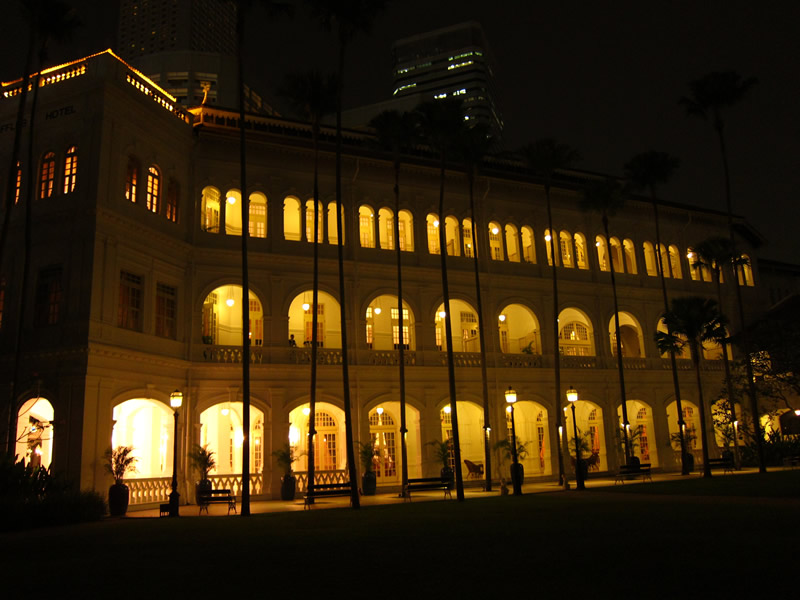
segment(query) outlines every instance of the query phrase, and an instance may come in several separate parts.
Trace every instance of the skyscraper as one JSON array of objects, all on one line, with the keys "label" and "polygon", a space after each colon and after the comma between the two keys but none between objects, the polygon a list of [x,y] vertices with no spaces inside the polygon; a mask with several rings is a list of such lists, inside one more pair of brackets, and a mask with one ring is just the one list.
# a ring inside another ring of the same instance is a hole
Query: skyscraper
[{"label": "skyscraper", "polygon": [[495,101],[491,56],[482,27],[476,22],[467,22],[397,40],[392,46],[394,85],[393,96],[397,98],[414,95],[426,100],[453,97],[463,99],[466,119],[487,123],[497,136],[502,132],[503,122]]}]

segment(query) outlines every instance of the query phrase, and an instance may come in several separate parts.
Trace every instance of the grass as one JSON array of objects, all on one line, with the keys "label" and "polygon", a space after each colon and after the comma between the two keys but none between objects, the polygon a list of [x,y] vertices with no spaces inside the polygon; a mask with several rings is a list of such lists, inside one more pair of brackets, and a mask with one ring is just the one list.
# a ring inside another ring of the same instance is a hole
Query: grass
[{"label": "grass", "polygon": [[87,597],[141,597],[145,595],[264,597],[278,592],[297,597],[321,596],[358,598],[435,597],[482,594],[551,597],[740,597],[747,593],[793,595],[796,591],[789,575],[795,570],[796,518],[800,503],[796,494],[800,471],[762,475],[720,477],[589,490],[527,495],[519,498],[493,496],[464,502],[442,501],[365,507],[358,511],[344,509],[223,517],[168,519],[124,519],[0,536],[7,592],[74,590]]}]

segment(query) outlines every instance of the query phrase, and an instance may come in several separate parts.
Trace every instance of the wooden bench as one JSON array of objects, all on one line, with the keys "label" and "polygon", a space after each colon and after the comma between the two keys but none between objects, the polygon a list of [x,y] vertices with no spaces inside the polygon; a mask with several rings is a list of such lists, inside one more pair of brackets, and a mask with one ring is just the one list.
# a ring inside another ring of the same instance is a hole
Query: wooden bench
[{"label": "wooden bench", "polygon": [[236,514],[236,501],[230,490],[210,490],[208,491],[203,491],[198,493],[197,500],[200,510],[200,515],[205,510],[206,514],[208,514],[208,504],[227,504],[228,508],[228,515],[232,509]]},{"label": "wooden bench", "polygon": [[441,478],[443,477],[436,477],[432,478],[421,478],[409,479],[404,490],[404,500],[411,501],[411,490],[443,490],[445,498],[452,498],[451,493],[452,480]]},{"label": "wooden bench", "polygon": [[315,484],[311,493],[306,493],[304,497],[304,509],[309,508],[314,503],[314,499],[318,497],[326,497],[349,496],[351,505],[352,505],[352,492],[350,482],[341,482],[337,483]]},{"label": "wooden bench", "polygon": [[724,457],[720,458],[709,458],[708,465],[710,469],[721,468],[723,469],[723,473],[733,472],[734,466],[732,457]]},{"label": "wooden bench", "polygon": [[651,469],[651,463],[637,463],[635,464],[628,464],[620,465],[619,471],[615,479],[615,486],[618,482],[624,484],[625,479],[635,479],[640,476],[642,477],[642,483],[648,479],[652,482]]},{"label": "wooden bench", "polygon": [[469,460],[464,459],[464,462],[468,469],[468,478],[475,478],[479,479],[483,477],[484,473],[484,465],[480,463],[475,463]]}]

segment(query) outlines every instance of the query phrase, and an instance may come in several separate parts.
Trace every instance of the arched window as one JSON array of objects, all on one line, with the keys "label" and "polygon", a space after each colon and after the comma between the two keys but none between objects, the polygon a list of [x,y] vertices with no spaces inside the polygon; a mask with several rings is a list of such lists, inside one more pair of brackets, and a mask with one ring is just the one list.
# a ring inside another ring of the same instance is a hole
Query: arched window
[{"label": "arched window", "polygon": [[581,233],[575,233],[574,238],[576,259],[578,268],[581,269],[589,269],[589,264],[587,256],[587,248],[585,236]]},{"label": "arched window", "polygon": [[657,265],[655,257],[655,253],[653,245],[649,242],[644,242],[643,245],[646,272],[648,276],[658,276]]},{"label": "arched window", "polygon": [[[314,235],[314,203],[313,199],[306,200],[305,211],[305,227],[306,239],[308,242],[313,243]],[[323,243],[324,231],[324,215],[322,203],[318,201],[317,212],[317,218],[318,222],[317,227],[317,243]]]},{"label": "arched window", "polygon": [[440,254],[438,228],[440,224],[437,215],[431,213],[427,215],[426,219],[428,248],[429,254]]},{"label": "arched window", "polygon": [[165,209],[165,215],[168,220],[174,223],[178,222],[179,190],[179,184],[174,179],[170,179],[167,190]]},{"label": "arched window", "polygon": [[360,246],[363,248],[375,248],[375,238],[374,213],[371,207],[365,205],[359,206],[359,232]]},{"label": "arched window", "polygon": [[598,235],[596,238],[596,245],[598,256],[598,264],[601,271],[610,271],[610,266],[608,254],[608,247],[604,236]]},{"label": "arched window", "polygon": [[461,251],[461,246],[459,238],[459,227],[458,220],[452,216],[445,217],[445,229],[447,253],[448,256],[459,256]]},{"label": "arched window", "polygon": [[389,209],[384,207],[379,210],[378,215],[379,237],[379,241],[381,249],[388,250],[393,250],[395,247],[394,217],[393,212]]},{"label": "arched window", "polygon": [[215,188],[209,186],[204,188],[202,192],[201,203],[202,219],[202,223],[201,227],[203,231],[214,233],[219,233],[220,217],[220,192]]},{"label": "arched window", "polygon": [[125,199],[133,203],[137,202],[137,195],[139,172],[140,168],[138,160],[133,157],[129,157],[126,171],[125,190]]},{"label": "arched window", "polygon": [[[228,345],[236,346],[242,344],[242,287],[237,285],[225,285],[215,289],[204,300],[201,324],[202,328],[202,340],[205,344]],[[259,346],[263,344],[263,311],[261,303],[258,298],[253,292],[249,290],[249,329],[248,334],[252,345]]]},{"label": "arched window", "polygon": [[399,246],[401,251],[410,252],[414,251],[413,217],[411,212],[407,210],[401,210],[399,213],[399,221],[398,225],[399,231]]},{"label": "arched window", "polygon": [[467,257],[473,257],[475,254],[475,242],[473,239],[473,229],[471,219],[466,218],[462,220],[463,256]]},{"label": "arched window", "polygon": [[561,231],[559,235],[559,243],[561,258],[561,265],[568,268],[574,268],[572,241],[572,235],[566,231]]},{"label": "arched window", "polygon": [[499,224],[495,222],[490,222],[488,226],[489,234],[489,247],[491,259],[500,261],[504,260],[502,244],[501,229]]},{"label": "arched window", "polygon": [[700,267],[696,265],[697,259],[694,252],[692,248],[689,248],[686,255],[689,263],[689,268],[692,281],[701,281],[701,272]]},{"label": "arched window", "polygon": [[[552,248],[551,243],[553,245],[557,245],[556,241],[552,241],[550,229],[545,229],[544,233],[544,237],[548,266],[552,266],[553,264]],[[556,257],[556,262],[558,259],[558,254]]]},{"label": "arched window", "polygon": [[[334,245],[339,245],[338,225],[336,215],[336,202],[333,201],[328,204],[328,209],[327,213],[328,219],[328,243]],[[345,244],[346,232],[344,214],[344,206],[342,206],[341,215],[342,239],[342,244]]]},{"label": "arched window", "polygon": [[624,268],[622,251],[622,247],[620,242],[618,238],[612,237],[610,240],[611,253],[614,270],[615,272],[620,273],[624,272]]},{"label": "arched window", "polygon": [[64,166],[64,180],[63,193],[66,194],[73,192],[76,184],[77,170],[78,163],[77,150],[77,146],[71,146],[67,151]]},{"label": "arched window", "polygon": [[741,254],[742,264],[738,266],[737,271],[738,280],[740,286],[754,286],[753,272],[752,271],[751,262],[749,256]]},{"label": "arched window", "polygon": [[536,264],[536,258],[534,242],[534,236],[533,229],[528,226],[523,226],[521,229],[523,260],[527,263]]},{"label": "arched window", "polygon": [[507,224],[505,227],[506,245],[509,262],[520,262],[519,239],[517,228],[511,224]]},{"label": "arched window", "polygon": [[15,453],[20,460],[24,459],[26,464],[36,469],[41,468],[49,468],[52,460],[54,429],[53,431],[54,409],[51,403],[45,398],[37,397],[28,400],[20,407],[17,417],[16,442]]},{"label": "arched window", "polygon": [[258,192],[250,193],[249,212],[249,222],[248,227],[250,237],[263,238],[267,238],[267,200],[265,195]]},{"label": "arched window", "polygon": [[498,318],[498,326],[500,347],[503,353],[514,353],[541,354],[538,324],[536,317],[531,310],[521,304],[510,304],[504,307]]},{"label": "arched window", "polygon": [[669,278],[671,276],[669,254],[665,245],[663,244],[658,245],[657,254],[658,258],[660,261],[661,267],[665,277]]},{"label": "arched window", "polygon": [[42,159],[40,173],[40,178],[39,199],[44,199],[52,197],[54,193],[55,175],[55,154],[52,152],[47,152]]},{"label": "arched window", "polygon": [[284,238],[289,241],[300,241],[301,237],[301,215],[300,211],[301,207],[299,199],[292,196],[287,196],[284,200],[283,206]]},{"label": "arched window", "polygon": [[150,166],[148,170],[146,196],[146,209],[154,213],[158,213],[160,208],[161,180],[161,176],[158,168],[154,166]]},{"label": "arched window", "polygon": [[242,235],[242,211],[243,205],[241,193],[237,190],[233,189],[228,191],[226,194],[224,209],[225,209],[225,235]]},{"label": "arched window", "polygon": [[668,249],[669,255],[669,261],[671,268],[672,276],[677,279],[682,279],[682,274],[680,257],[680,253],[676,245],[670,245]]},{"label": "arched window", "polygon": [[630,239],[625,239],[623,242],[623,246],[626,272],[632,274],[636,274],[637,270],[635,254],[635,247],[633,243]]},{"label": "arched window", "polygon": [[[641,328],[637,320],[630,313],[624,312],[619,313],[621,345],[623,358],[637,358],[644,357],[644,341]],[[616,357],[617,353],[615,320],[613,315],[609,321],[609,333],[612,356]]]}]

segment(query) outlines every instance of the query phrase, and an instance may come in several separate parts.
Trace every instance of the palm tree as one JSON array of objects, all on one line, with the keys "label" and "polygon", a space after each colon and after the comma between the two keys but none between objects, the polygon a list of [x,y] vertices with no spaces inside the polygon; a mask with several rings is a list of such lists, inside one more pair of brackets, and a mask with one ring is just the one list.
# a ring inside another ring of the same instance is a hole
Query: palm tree
[{"label": "palm tree", "polygon": [[[668,263],[668,256],[663,256],[660,232],[660,222],[656,186],[667,183],[679,165],[679,159],[666,153],[654,151],[647,151],[632,158],[625,166],[626,177],[628,181],[629,188],[633,190],[647,190],[650,194],[654,215],[656,248],[658,253],[657,270],[660,280],[664,305],[664,312],[669,311],[669,304],[664,269],[664,265]],[[681,471],[684,476],[689,474],[689,466],[686,457],[686,442],[683,429],[684,422],[680,394],[680,388],[676,357],[675,352],[669,352],[673,383],[673,387],[677,406],[681,455]]]},{"label": "palm tree", "polygon": [[[561,388],[559,334],[558,320],[559,314],[558,281],[556,265],[555,238],[552,217],[552,209],[550,192],[553,180],[558,170],[567,168],[580,159],[579,153],[565,144],[560,144],[551,138],[545,138],[523,147],[520,152],[529,170],[543,180],[545,193],[548,223],[550,234],[550,252],[553,264],[551,271],[552,278],[553,300],[552,326],[553,330],[554,374],[554,396],[555,416],[556,420],[555,425],[557,432],[561,427],[562,413],[560,409],[562,403]],[[564,466],[563,448],[559,444],[558,457],[559,481],[566,487],[566,482]]]},{"label": "palm tree", "polygon": [[[588,185],[581,203],[582,210],[597,212],[601,217],[606,242],[610,247],[609,217],[614,216],[624,205],[621,186],[616,180],[610,178]],[[628,420],[621,338],[615,272],[613,257],[609,262],[613,297],[616,351],[623,421],[623,436],[626,465],[630,460],[631,456],[628,437]]]},{"label": "palm tree", "polygon": [[[41,0],[37,2],[26,2],[25,7],[30,23],[30,46],[35,49],[36,63],[36,71],[30,84],[32,94],[28,132],[28,147],[26,171],[27,186],[19,201],[24,205],[23,259],[22,276],[19,294],[19,309],[14,363],[12,374],[11,396],[9,404],[9,427],[8,446],[10,453],[14,453],[14,440],[11,433],[16,415],[14,410],[21,358],[27,292],[30,275],[30,260],[32,240],[32,208],[36,185],[34,185],[34,166],[36,162],[34,153],[35,121],[42,68],[48,56],[49,44],[53,41],[59,42],[69,40],[73,33],[81,24],[71,6],[60,0]],[[17,162],[15,154],[19,151],[18,147],[13,150],[11,159],[12,169],[9,179],[9,193],[6,198],[6,219],[3,225],[3,237],[0,244],[5,244],[15,192]],[[27,89],[30,76],[27,72],[31,65],[26,63],[26,74],[23,81],[23,95]],[[24,114],[24,99],[21,99],[17,115]],[[23,127],[18,123],[18,129],[15,133],[15,145]],[[0,265],[2,265],[2,246],[0,246]]]},{"label": "palm tree", "polygon": [[[713,72],[689,83],[691,97],[681,97],[679,102],[685,107],[687,115],[700,117],[705,120],[711,117],[713,127],[717,135],[722,160],[729,231],[730,243],[735,249],[735,241],[729,167],[724,132],[724,122],[722,116],[724,110],[740,102],[757,82],[755,77],[743,79],[736,71]],[[742,342],[746,358],[745,365],[748,388],[753,416],[754,438],[756,443],[760,473],[766,473],[766,467],[763,444],[763,437],[759,421],[759,408],[750,355],[750,348],[745,320],[744,305],[737,276],[733,276],[734,281]]]},{"label": "palm tree", "polygon": [[695,296],[672,299],[671,310],[665,313],[663,317],[671,333],[657,332],[655,336],[657,346],[663,353],[668,351],[679,352],[688,343],[693,364],[695,368],[701,426],[701,437],[703,464],[703,476],[707,478],[711,477],[708,452],[708,439],[699,358],[705,341],[717,341],[724,336],[724,323],[715,300]]},{"label": "palm tree", "polygon": [[394,110],[388,110],[381,113],[371,120],[369,124],[376,132],[378,146],[391,154],[394,170],[394,183],[393,190],[395,198],[394,233],[397,270],[397,297],[399,326],[398,331],[400,416],[401,470],[401,493],[405,494],[408,481],[407,449],[406,434],[407,430],[405,380],[405,348],[403,306],[402,251],[400,245],[400,232],[399,228],[400,212],[400,189],[399,184],[402,153],[410,148],[416,140],[413,114],[406,112],[400,113]]},{"label": "palm tree", "polygon": [[[695,268],[706,268],[710,270],[717,288],[717,300],[719,308],[723,306],[722,296],[723,266],[730,263],[733,277],[735,277],[736,264],[742,260],[736,258],[735,251],[728,238],[715,237],[707,239],[697,244],[692,247]],[[728,356],[728,336],[722,336],[719,341],[722,351],[728,401],[728,406],[732,423],[736,421],[734,388],[731,376],[730,364]],[[739,464],[739,452],[737,436],[734,435],[734,450],[737,467]]]},{"label": "palm tree", "polygon": [[417,107],[416,112],[418,116],[421,135],[428,145],[439,155],[440,169],[439,212],[439,241],[444,310],[445,310],[445,341],[447,348],[447,360],[454,454],[457,498],[460,502],[464,500],[463,478],[461,472],[461,460],[455,380],[454,356],[453,352],[450,298],[446,258],[446,237],[444,219],[445,170],[448,157],[453,151],[453,147],[463,135],[464,119],[460,101],[453,99],[424,102]]},{"label": "palm tree", "polygon": [[342,128],[342,100],[346,49],[357,33],[369,31],[374,20],[385,4],[384,0],[309,0],[323,27],[330,29],[335,26],[338,48],[337,87],[336,100],[336,134],[335,183],[339,285],[342,346],[343,400],[344,400],[346,451],[351,489],[351,506],[355,509],[361,508],[358,490],[358,466],[355,460],[352,415],[350,396],[349,367],[346,320],[347,314],[345,296],[342,214],[343,210],[341,182]]},{"label": "palm tree", "polygon": [[[474,184],[480,163],[483,158],[490,150],[496,141],[490,137],[490,129],[487,124],[479,123],[473,126],[463,129],[462,138],[458,144],[458,149],[467,177],[469,195],[470,215],[474,239],[473,244],[473,261],[475,281],[478,322],[479,342],[481,357],[481,368],[484,420],[485,487],[487,492],[492,490],[491,451],[489,436],[485,434],[490,428],[490,412],[487,369],[482,297],[479,267],[478,248],[486,247],[479,242],[484,238],[477,226],[474,197]],[[439,218],[443,220],[443,214]]]},{"label": "palm tree", "polygon": [[310,393],[310,405],[307,448],[308,466],[307,494],[309,503],[314,503],[313,492],[315,477],[314,435],[317,433],[315,429],[317,374],[319,281],[319,187],[318,183],[319,163],[319,136],[322,118],[335,110],[336,79],[334,75],[323,76],[318,70],[314,69],[303,74],[289,75],[280,93],[289,99],[293,112],[301,115],[311,123],[314,160],[313,191],[313,244],[312,329]]}]

